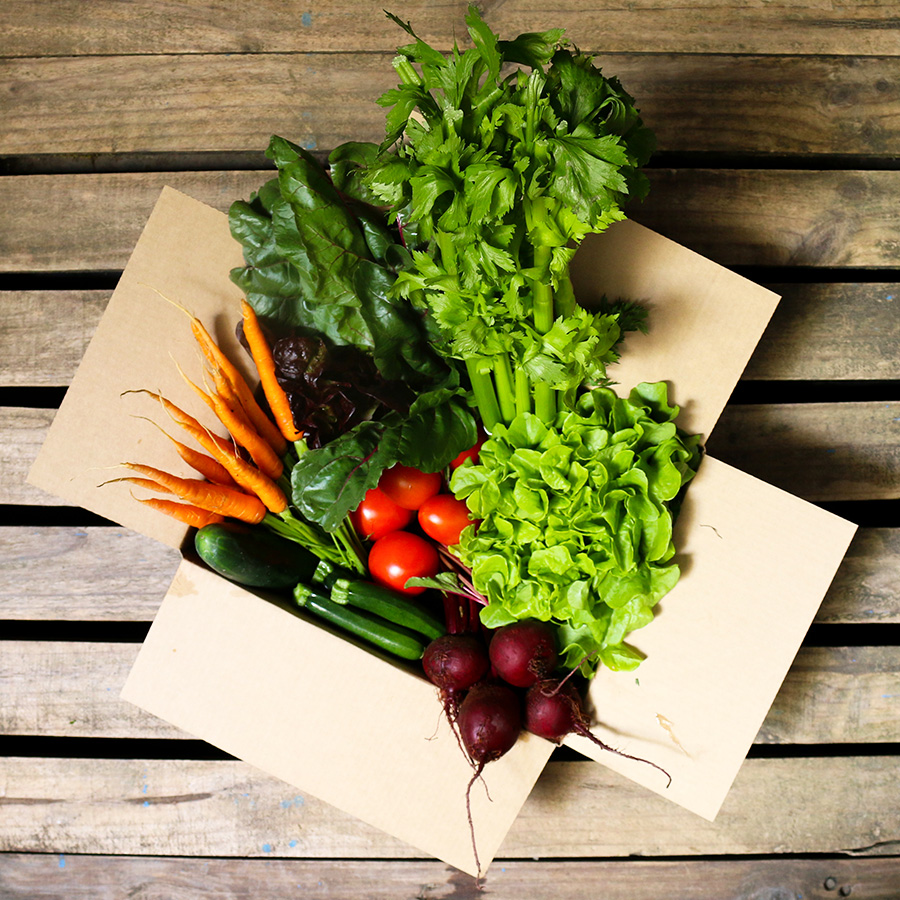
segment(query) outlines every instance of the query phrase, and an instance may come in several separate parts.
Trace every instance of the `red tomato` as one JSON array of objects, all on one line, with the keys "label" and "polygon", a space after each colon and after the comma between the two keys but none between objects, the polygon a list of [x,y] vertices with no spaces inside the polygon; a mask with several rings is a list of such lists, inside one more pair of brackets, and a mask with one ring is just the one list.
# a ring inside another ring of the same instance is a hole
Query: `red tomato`
[{"label": "red tomato", "polygon": [[350,514],[351,523],[358,534],[374,541],[389,533],[403,528],[411,521],[413,512],[398,505],[377,487],[368,491],[357,509]]},{"label": "red tomato", "polygon": [[480,434],[479,439],[473,447],[461,452],[450,464],[451,469],[456,469],[468,459],[472,459],[473,463],[478,463],[478,454],[482,446],[488,437],[484,434]]},{"label": "red tomato", "polygon": [[397,464],[383,472],[378,487],[399,506],[409,510],[416,510],[428,499],[438,493],[442,485],[442,477],[440,473],[425,473],[415,468]]},{"label": "red tomato", "polygon": [[448,546],[457,545],[461,533],[465,527],[472,523],[466,503],[450,494],[439,493],[425,502],[418,512],[418,521],[424,532],[433,539]]},{"label": "red tomato", "polygon": [[437,551],[431,543],[417,535],[402,530],[390,533],[382,537],[374,543],[370,551],[368,561],[370,574],[375,581],[386,586],[410,595],[419,594],[425,591],[424,587],[415,586],[405,587],[407,580],[412,577],[432,577],[438,572],[439,562]]}]

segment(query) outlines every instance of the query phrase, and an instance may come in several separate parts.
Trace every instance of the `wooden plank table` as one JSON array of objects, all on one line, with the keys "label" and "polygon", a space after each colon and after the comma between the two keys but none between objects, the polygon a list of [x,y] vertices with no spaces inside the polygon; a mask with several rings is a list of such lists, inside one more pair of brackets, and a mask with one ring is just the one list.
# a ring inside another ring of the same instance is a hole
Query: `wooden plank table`
[{"label": "wooden plank table", "polygon": [[[346,140],[379,140],[383,118],[373,100],[395,81],[389,62],[401,37],[375,2],[263,3],[35,0],[5,7],[0,39],[0,502],[0,821],[0,898],[106,898],[474,897],[473,880],[117,700],[120,687],[175,568],[177,554],[28,487],[23,479],[162,184],[169,184],[222,209],[259,185],[268,135],[277,132],[319,152]],[[560,750],[548,766],[490,870],[484,889],[497,898],[833,898],[893,900],[900,895],[900,112],[900,8],[893,0],[680,4],[647,0],[582,4],[508,0],[482,3],[488,23],[505,35],[563,25],[576,45],[599,53],[605,72],[619,75],[659,139],[648,201],[631,211],[636,220],[777,291],[785,297],[714,434],[714,455],[858,523],[861,527],[716,823],[703,821],[593,763]],[[445,49],[464,36],[464,2],[415,0],[395,9],[428,40]]]}]

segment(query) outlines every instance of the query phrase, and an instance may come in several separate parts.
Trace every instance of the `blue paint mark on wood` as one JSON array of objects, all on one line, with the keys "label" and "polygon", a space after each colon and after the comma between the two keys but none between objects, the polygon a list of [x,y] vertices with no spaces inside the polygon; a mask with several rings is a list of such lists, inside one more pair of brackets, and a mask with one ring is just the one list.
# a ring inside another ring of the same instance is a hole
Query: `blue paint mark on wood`
[{"label": "blue paint mark on wood", "polygon": [[64,855],[60,854],[59,857],[58,863],[58,867],[61,869],[65,868],[66,864],[66,861]]},{"label": "blue paint mark on wood", "polygon": [[263,852],[268,853],[272,852],[272,847],[270,844],[266,843],[262,845],[262,847]]},{"label": "blue paint mark on wood", "polygon": [[307,11],[302,14],[301,19],[301,25],[305,27],[310,27],[312,23],[312,16],[311,12]]}]

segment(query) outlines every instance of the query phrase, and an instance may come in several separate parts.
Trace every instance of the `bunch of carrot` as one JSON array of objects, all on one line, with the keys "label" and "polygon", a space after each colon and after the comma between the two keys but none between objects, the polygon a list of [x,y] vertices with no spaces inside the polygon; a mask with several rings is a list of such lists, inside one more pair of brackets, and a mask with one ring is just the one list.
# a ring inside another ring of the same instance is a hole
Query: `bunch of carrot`
[{"label": "bunch of carrot", "polygon": [[255,311],[245,300],[241,300],[242,327],[271,416],[260,405],[242,374],[216,343],[200,320],[181,307],[191,318],[191,331],[208,365],[213,387],[205,389],[183,376],[228,432],[231,440],[216,435],[188,413],[158,393],[144,390],[161,404],[168,415],[202,450],[195,449],[164,431],[183,460],[202,478],[182,478],[151,466],[130,462],[122,464],[136,474],[117,479],[170,497],[135,498],[197,529],[229,517],[253,525],[260,523],[285,536],[316,549],[323,557],[344,563],[358,555],[343,532],[332,539],[292,515],[288,505],[289,483],[286,470],[294,448],[301,452],[303,434],[295,428],[288,398],[277,380],[272,352]]}]

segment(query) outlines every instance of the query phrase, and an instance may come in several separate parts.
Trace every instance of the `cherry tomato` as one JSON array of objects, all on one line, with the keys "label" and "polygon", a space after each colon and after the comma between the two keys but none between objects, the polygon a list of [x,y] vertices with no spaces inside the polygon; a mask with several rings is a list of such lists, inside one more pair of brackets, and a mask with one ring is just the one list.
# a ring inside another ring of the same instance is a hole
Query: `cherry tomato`
[{"label": "cherry tomato", "polygon": [[382,537],[373,544],[369,554],[368,563],[371,576],[377,582],[409,595],[419,594],[425,591],[425,587],[417,586],[405,587],[407,580],[412,577],[433,577],[438,571],[439,561],[437,551],[432,544],[420,536],[401,530],[392,532]]},{"label": "cherry tomato", "polygon": [[368,491],[357,509],[350,514],[351,523],[358,534],[374,541],[391,532],[404,528],[412,519],[413,511],[400,507],[377,487]]},{"label": "cherry tomato", "polygon": [[442,484],[442,477],[440,473],[425,473],[415,468],[400,464],[396,464],[382,474],[378,487],[391,499],[400,506],[409,510],[417,510],[425,501],[439,492]]},{"label": "cherry tomato", "polygon": [[450,494],[440,493],[425,502],[418,511],[418,521],[424,532],[433,539],[448,546],[458,544],[462,530],[472,523],[466,503]]},{"label": "cherry tomato", "polygon": [[469,449],[461,452],[450,464],[451,469],[456,469],[468,459],[472,459],[473,463],[478,463],[478,455],[481,447],[487,439],[487,435],[480,432],[479,440]]}]

